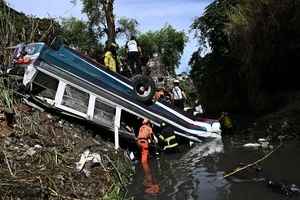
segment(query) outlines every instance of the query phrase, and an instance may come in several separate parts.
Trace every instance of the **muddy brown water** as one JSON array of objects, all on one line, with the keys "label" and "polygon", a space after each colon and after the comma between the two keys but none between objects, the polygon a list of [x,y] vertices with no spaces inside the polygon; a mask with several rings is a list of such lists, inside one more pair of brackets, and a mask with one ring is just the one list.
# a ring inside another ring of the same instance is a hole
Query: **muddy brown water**
[{"label": "muddy brown water", "polygon": [[[174,200],[258,200],[280,200],[285,199],[294,200],[300,200],[300,195],[286,196],[279,191],[267,185],[267,179],[288,185],[293,184],[300,186],[300,140],[295,140],[287,142],[277,151],[273,153],[270,157],[259,164],[258,168],[251,168],[226,179],[223,178],[224,174],[236,168],[241,164],[248,164],[257,160],[270,152],[270,149],[254,148],[244,148],[242,144],[254,142],[258,139],[253,136],[239,136],[225,137],[221,140],[203,144],[198,144],[191,148],[178,153],[160,155],[159,159],[151,158],[151,172],[154,182],[159,185],[161,191],[157,194],[149,194],[145,192],[145,177],[142,169],[138,163],[134,164],[136,173],[131,184],[128,187],[128,195],[133,197],[137,200],[149,199]],[[279,144],[271,144],[275,147]]]}]

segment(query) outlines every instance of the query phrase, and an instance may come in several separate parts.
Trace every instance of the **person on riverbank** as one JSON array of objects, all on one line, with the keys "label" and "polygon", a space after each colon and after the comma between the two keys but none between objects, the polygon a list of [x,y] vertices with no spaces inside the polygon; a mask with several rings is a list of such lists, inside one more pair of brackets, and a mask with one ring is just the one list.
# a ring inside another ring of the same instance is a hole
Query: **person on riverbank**
[{"label": "person on riverbank", "polygon": [[127,57],[128,63],[131,69],[133,75],[140,74],[142,73],[141,66],[140,55],[141,57],[141,49],[135,37],[133,35],[127,43],[125,48],[127,53]]},{"label": "person on riverbank", "polygon": [[184,91],[180,86],[179,84],[179,80],[177,80],[175,79],[173,83],[174,85],[171,91],[172,96],[173,104],[176,108],[178,108],[182,110],[184,110],[184,103],[187,98]]}]

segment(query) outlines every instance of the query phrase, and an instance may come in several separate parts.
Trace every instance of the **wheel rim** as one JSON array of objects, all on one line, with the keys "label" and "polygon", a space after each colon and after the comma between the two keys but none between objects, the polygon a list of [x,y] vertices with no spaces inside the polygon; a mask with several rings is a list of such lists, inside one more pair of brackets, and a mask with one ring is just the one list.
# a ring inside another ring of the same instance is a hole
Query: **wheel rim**
[{"label": "wheel rim", "polygon": [[146,97],[150,94],[152,89],[151,86],[145,87],[145,85],[143,84],[138,84],[136,88],[136,91],[138,92],[136,92],[138,96],[142,97]]}]

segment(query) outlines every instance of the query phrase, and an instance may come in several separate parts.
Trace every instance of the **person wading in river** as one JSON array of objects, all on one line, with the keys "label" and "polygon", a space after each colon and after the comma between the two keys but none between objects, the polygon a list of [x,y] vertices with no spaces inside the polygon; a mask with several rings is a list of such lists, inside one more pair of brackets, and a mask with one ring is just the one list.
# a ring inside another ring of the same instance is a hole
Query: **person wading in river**
[{"label": "person wading in river", "polygon": [[138,138],[137,142],[141,152],[141,162],[142,166],[145,176],[144,183],[145,189],[145,193],[150,194],[158,194],[160,190],[159,184],[155,183],[149,164],[149,144],[152,140],[156,140],[153,142],[157,142],[157,139],[154,134],[149,119],[144,119],[142,125],[139,130]]},{"label": "person wading in river", "polygon": [[139,131],[137,142],[140,149],[141,155],[141,162],[148,162],[149,156],[149,143],[153,140],[157,141],[157,139],[154,134],[152,129],[151,124],[149,119],[144,119],[140,128]]},{"label": "person wading in river", "polygon": [[222,112],[220,118],[217,120],[219,120],[221,124],[222,134],[232,134],[233,132],[233,124],[231,118],[230,118],[228,113],[226,112]]}]

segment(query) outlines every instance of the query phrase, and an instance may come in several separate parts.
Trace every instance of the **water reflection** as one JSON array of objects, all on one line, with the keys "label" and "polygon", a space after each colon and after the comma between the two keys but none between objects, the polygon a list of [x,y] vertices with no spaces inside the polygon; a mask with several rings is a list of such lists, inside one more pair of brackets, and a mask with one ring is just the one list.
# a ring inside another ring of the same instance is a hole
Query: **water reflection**
[{"label": "water reflection", "polygon": [[149,165],[149,162],[142,162],[142,167],[144,174],[144,181],[145,193],[151,195],[155,195],[159,194],[160,190],[159,184],[157,184],[156,180],[155,180],[153,175],[151,171],[151,169]]},{"label": "water reflection", "polygon": [[[262,164],[263,172],[259,173],[253,169],[247,170],[228,179],[224,179],[223,175],[227,172],[234,169],[240,163],[250,163],[260,158],[266,154],[262,149],[246,149],[241,146],[253,139],[246,136],[236,136],[234,137],[226,137],[221,140],[215,140],[208,143],[200,144],[195,145],[193,148],[185,150],[180,153],[161,155],[159,159],[151,159],[150,168],[150,172],[151,176],[146,177],[143,171],[147,171],[147,168],[138,168],[136,175],[133,182],[129,187],[130,195],[135,197],[138,200],[148,199],[177,200],[226,200],[228,199],[233,200],[262,199],[266,200],[281,199],[285,199],[285,197],[273,192],[265,183],[265,177],[271,177],[278,180],[283,177],[296,185],[300,185],[300,174],[296,172],[299,169],[300,157],[299,158],[300,149],[299,145],[288,146],[278,152]],[[143,180],[147,180],[154,185],[159,185],[159,193],[154,196],[146,193]],[[291,197],[292,200],[297,199],[297,197]],[[285,163],[288,165],[281,165]]]}]

